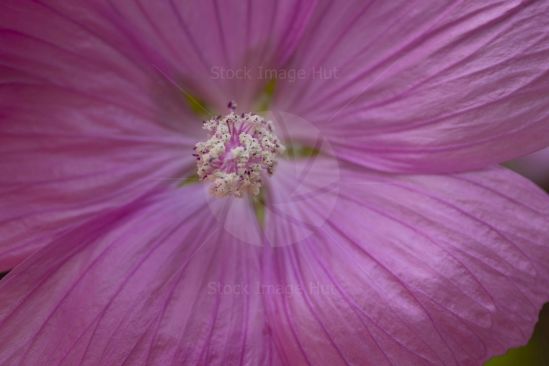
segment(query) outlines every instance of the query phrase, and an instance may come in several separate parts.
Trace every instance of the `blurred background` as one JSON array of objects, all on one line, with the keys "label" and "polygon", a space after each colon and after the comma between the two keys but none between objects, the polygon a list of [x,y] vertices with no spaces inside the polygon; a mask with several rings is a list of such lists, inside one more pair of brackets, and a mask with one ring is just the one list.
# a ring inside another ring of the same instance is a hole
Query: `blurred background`
[{"label": "blurred background", "polygon": [[[494,358],[485,364],[485,366],[549,366],[549,302],[543,308],[540,313],[539,319],[529,343],[525,346],[509,350],[505,355],[499,356]],[[530,155],[504,164],[504,165],[529,178],[549,193],[549,148]]]}]

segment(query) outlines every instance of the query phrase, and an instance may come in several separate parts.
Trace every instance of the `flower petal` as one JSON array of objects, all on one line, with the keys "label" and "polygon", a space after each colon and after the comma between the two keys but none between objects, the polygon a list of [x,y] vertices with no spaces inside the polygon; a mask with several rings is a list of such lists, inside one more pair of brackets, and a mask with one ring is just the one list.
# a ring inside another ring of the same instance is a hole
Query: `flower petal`
[{"label": "flower petal", "polygon": [[191,147],[185,144],[185,138],[176,136],[147,136],[130,130],[133,124],[138,131],[139,120],[122,110],[118,110],[107,102],[66,92],[52,86],[28,87],[18,87],[0,88],[0,107],[3,115],[0,119],[0,169],[3,173],[0,179],[0,194],[2,198],[2,208],[0,212],[0,270],[9,269],[37,247],[44,245],[57,233],[83,221],[106,208],[120,206],[160,185],[177,185],[176,178],[192,165]]},{"label": "flower petal", "polygon": [[94,7],[91,2],[81,1],[70,2],[53,1],[46,3],[25,0],[21,1],[5,1],[0,16],[0,56],[2,60],[0,67],[0,79],[3,91],[7,93],[13,88],[35,88],[35,94],[25,96],[25,101],[29,104],[39,100],[51,91],[40,87],[56,87],[67,93],[90,98],[112,108],[104,112],[105,116],[117,117],[130,114],[131,119],[118,120],[115,127],[128,129],[127,133],[157,136],[177,130],[187,133],[193,124],[181,123],[181,119],[188,122],[190,115],[185,113],[183,96],[175,95],[173,86],[141,59],[134,57],[136,51],[129,46],[124,34]]},{"label": "flower petal", "polygon": [[289,68],[302,70],[307,76],[299,80],[280,80],[276,108],[298,115],[316,124],[331,141],[339,157],[376,169],[405,172],[456,172],[485,167],[511,159],[549,145],[549,51],[549,3],[545,1],[494,1],[472,2],[444,1],[413,2],[393,1],[336,3],[327,1],[320,7]]},{"label": "flower petal", "polygon": [[277,360],[269,346],[269,334],[260,294],[254,285],[259,281],[259,247],[241,244],[223,231],[206,207],[202,186],[193,186],[146,199],[102,217],[77,229],[56,241],[55,246],[46,248],[15,269],[1,282],[0,317],[0,363],[23,365],[141,365],[202,364],[215,365],[240,363],[254,365]]},{"label": "flower petal", "polygon": [[184,1],[170,0],[156,2],[144,1],[122,2],[112,2],[110,12],[120,29],[139,50],[139,57],[191,93],[205,100],[220,113],[226,110],[227,102],[234,99],[242,110],[250,110],[254,97],[268,81],[262,76],[261,69],[280,68],[293,52],[303,32],[316,1],[312,0],[288,0],[272,1],[208,0]]},{"label": "flower petal", "polygon": [[[340,188],[333,193],[337,199],[335,206],[330,200],[296,200],[292,212],[301,213],[299,220],[308,230],[304,234],[273,215],[266,217],[266,226],[287,225],[277,232],[301,236],[290,245],[282,233],[274,238],[269,256],[273,261],[265,280],[268,310],[275,340],[283,355],[294,364],[449,365],[480,365],[483,360],[527,341],[542,304],[549,299],[547,283],[549,279],[549,197],[532,184],[512,172],[497,168],[481,172],[446,176],[395,176],[357,170],[349,166],[340,166]],[[281,177],[277,184],[309,186],[312,191],[319,184],[316,179],[284,183]]]},{"label": "flower petal", "polygon": [[[0,153],[3,158],[0,162],[0,194],[3,198],[0,213],[0,271],[9,269],[61,232],[77,225],[105,209],[124,205],[159,185],[176,184],[176,180],[192,163],[192,146],[200,128],[199,123],[192,122],[181,96],[154,72],[148,72],[128,56],[123,47],[116,48],[120,38],[112,25],[96,16],[88,9],[64,2],[74,12],[69,16],[50,4],[22,1],[6,1],[0,16]],[[81,19],[86,10],[90,11],[88,17]]]}]

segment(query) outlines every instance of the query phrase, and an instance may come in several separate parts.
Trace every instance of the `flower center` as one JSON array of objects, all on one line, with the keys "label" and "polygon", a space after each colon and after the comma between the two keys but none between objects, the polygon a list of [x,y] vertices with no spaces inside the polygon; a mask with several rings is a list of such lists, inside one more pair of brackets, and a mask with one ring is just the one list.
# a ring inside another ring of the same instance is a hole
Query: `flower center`
[{"label": "flower center", "polygon": [[255,196],[259,194],[262,183],[262,174],[265,170],[269,175],[273,174],[277,158],[285,149],[274,132],[272,122],[252,113],[235,113],[231,103],[229,107],[234,111],[224,116],[204,121],[203,128],[208,131],[210,137],[206,141],[197,143],[194,148],[197,162],[197,174],[200,180],[211,182],[210,193],[218,198],[227,196],[242,197],[247,194]]}]

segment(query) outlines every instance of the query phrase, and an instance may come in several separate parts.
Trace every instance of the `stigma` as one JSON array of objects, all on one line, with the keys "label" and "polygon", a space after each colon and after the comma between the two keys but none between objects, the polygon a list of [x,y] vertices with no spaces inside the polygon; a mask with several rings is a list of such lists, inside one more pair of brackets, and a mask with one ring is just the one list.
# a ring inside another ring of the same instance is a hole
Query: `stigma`
[{"label": "stigma", "polygon": [[197,163],[197,174],[200,181],[211,183],[210,192],[213,196],[220,197],[232,196],[236,197],[255,196],[259,194],[265,174],[272,175],[275,169],[278,156],[284,152],[285,148],[275,134],[272,122],[252,113],[245,113],[237,114],[235,104],[229,102],[230,113],[224,116],[220,116],[203,122],[203,127],[208,133],[209,138],[205,141],[197,143],[194,148],[194,153]]}]

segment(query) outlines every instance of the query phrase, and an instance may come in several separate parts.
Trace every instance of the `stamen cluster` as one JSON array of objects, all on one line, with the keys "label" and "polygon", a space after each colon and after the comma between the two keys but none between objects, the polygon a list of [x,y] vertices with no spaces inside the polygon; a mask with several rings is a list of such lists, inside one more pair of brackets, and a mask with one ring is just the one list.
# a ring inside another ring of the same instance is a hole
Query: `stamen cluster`
[{"label": "stamen cluster", "polygon": [[200,180],[213,182],[210,188],[211,194],[218,197],[233,196],[242,198],[245,194],[258,195],[261,187],[263,169],[271,176],[274,171],[277,156],[284,151],[284,147],[274,133],[272,122],[252,113],[237,114],[232,112],[225,116],[204,121],[203,128],[209,132],[209,140],[197,143],[194,148],[194,155],[197,160],[197,174]]}]

